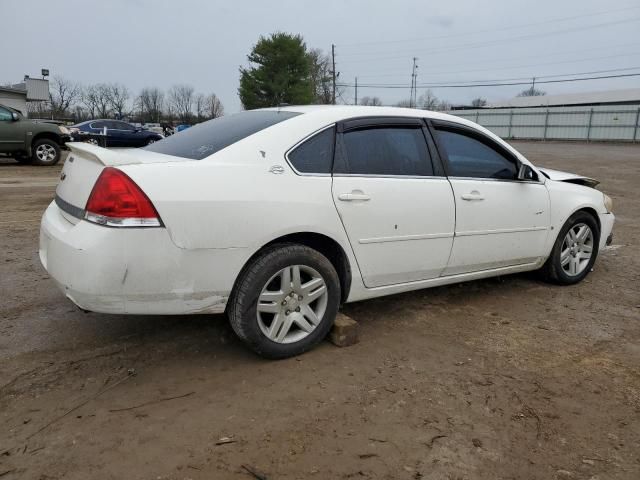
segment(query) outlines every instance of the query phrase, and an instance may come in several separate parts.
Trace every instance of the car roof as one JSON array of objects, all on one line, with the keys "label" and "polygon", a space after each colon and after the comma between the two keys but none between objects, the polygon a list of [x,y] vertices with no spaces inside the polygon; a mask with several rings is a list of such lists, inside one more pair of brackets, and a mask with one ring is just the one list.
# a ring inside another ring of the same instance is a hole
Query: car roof
[{"label": "car roof", "polygon": [[473,124],[462,118],[440,112],[411,108],[380,106],[333,105],[287,105],[287,106],[267,108],[261,110],[270,111],[284,111],[305,114],[316,114],[325,117],[329,116],[334,118],[334,121],[358,117],[375,116],[389,116],[426,118],[445,120],[465,124]]}]

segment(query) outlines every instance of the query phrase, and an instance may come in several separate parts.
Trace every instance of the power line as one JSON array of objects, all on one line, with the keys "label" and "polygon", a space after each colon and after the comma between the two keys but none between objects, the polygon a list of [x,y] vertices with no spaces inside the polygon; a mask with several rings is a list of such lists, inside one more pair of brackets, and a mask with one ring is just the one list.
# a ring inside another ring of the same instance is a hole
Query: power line
[{"label": "power line", "polygon": [[[471,69],[462,71],[434,72],[431,75],[450,75],[464,73],[491,71],[500,70],[508,70],[546,66],[551,65],[555,65],[586,62],[586,61],[608,59],[626,57],[632,57],[640,55],[640,51],[636,52],[623,54],[592,57],[572,60],[568,60],[535,64],[530,64],[504,67],[496,66],[479,69]],[[372,78],[395,77],[404,77],[406,74],[383,74],[381,75],[359,75],[360,78]],[[431,69],[441,68],[438,65],[430,66]]]},{"label": "power line", "polygon": [[[417,87],[426,88],[466,88],[477,87],[500,86],[530,85],[531,81],[525,82],[476,83],[456,84],[421,84]],[[640,73],[631,73],[627,74],[608,75],[587,77],[582,78],[562,79],[539,81],[536,83],[541,84],[560,83],[592,80],[640,76]],[[386,88],[391,89],[406,88],[406,85],[383,85],[359,84],[359,88]],[[349,87],[354,85],[346,84],[339,84],[339,86]]]},{"label": "power line", "polygon": [[[554,78],[570,76],[577,76],[597,74],[619,72],[634,70],[640,69],[640,65],[636,67],[632,67],[581,72],[557,74],[551,75],[539,75],[535,77],[539,79],[548,78]],[[494,79],[470,80],[450,80],[446,81],[444,80],[436,82],[426,82],[420,85],[424,86],[432,84],[444,84],[467,83],[480,83],[497,82],[514,81],[531,79],[531,76],[526,76],[524,77]],[[379,84],[381,85],[402,87],[407,85],[403,83],[397,83],[393,84]],[[414,86],[413,81],[411,86]]]},{"label": "power line", "polygon": [[564,17],[554,18],[539,22],[515,25],[504,27],[472,31],[459,34],[453,34],[425,37],[412,38],[412,39],[384,41],[361,42],[357,43],[339,45],[343,48],[350,48],[356,46],[360,46],[380,44],[403,43],[428,40],[459,37],[465,35],[473,35],[481,33],[519,29],[532,26],[545,25],[549,23],[554,23],[577,19],[604,15],[632,10],[640,8],[640,5],[626,8],[596,12],[587,14]]},{"label": "power line", "polygon": [[[640,16],[611,22],[607,22],[585,26],[542,33],[530,34],[481,42],[454,45],[450,47],[426,49],[427,50],[414,50],[414,52],[421,53],[444,53],[464,49],[471,49],[523,40],[534,38],[538,39],[554,35],[559,35],[588,29],[634,22],[640,20]],[[408,54],[401,52],[393,52],[389,51],[377,52],[360,52],[356,54],[351,54],[341,55],[344,57],[359,55],[371,55],[382,54],[383,56],[371,57],[366,59],[352,60],[348,63],[355,63],[370,62],[374,60],[379,60],[400,58],[404,58]],[[388,56],[384,56],[386,54],[391,54]]]}]

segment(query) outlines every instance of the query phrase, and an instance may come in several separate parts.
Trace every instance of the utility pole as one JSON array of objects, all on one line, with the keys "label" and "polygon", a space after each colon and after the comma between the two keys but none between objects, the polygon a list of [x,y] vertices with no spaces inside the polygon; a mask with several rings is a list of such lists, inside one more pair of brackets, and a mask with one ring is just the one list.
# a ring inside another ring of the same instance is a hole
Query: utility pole
[{"label": "utility pole", "polygon": [[332,80],[333,78],[332,87],[332,104],[336,105],[336,78],[335,57],[335,46],[333,43],[331,47],[332,57]]},{"label": "utility pole", "polygon": [[413,56],[413,61],[411,87],[410,97],[409,104],[410,108],[416,107],[417,99],[417,58]]},{"label": "utility pole", "polygon": [[356,76],[355,78],[355,100],[354,105],[358,105],[358,80]]},{"label": "utility pole", "polygon": [[535,75],[532,79],[532,83],[531,92],[533,95],[535,92],[535,82],[536,78]]}]

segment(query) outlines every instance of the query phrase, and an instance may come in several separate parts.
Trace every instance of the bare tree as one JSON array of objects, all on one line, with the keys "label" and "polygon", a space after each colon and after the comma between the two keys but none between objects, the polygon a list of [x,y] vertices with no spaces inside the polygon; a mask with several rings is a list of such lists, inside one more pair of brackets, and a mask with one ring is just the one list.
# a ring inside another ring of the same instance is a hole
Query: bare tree
[{"label": "bare tree", "polygon": [[110,106],[115,112],[118,118],[122,118],[124,114],[130,95],[128,88],[122,84],[114,83],[109,85],[105,85],[106,89],[105,93],[107,97]]},{"label": "bare tree", "polygon": [[88,113],[91,118],[95,118],[97,110],[97,89],[95,85],[89,85],[84,89],[82,94],[81,101]]},{"label": "bare tree", "polygon": [[404,99],[396,103],[395,107],[407,108],[411,108],[412,106],[412,101],[408,99]]},{"label": "bare tree", "polygon": [[542,96],[546,95],[546,92],[538,89],[536,89],[533,85],[527,89],[524,90],[517,95],[517,97],[527,97],[538,96]]},{"label": "bare tree", "polygon": [[208,118],[212,119],[220,117],[224,115],[224,109],[223,105],[215,93],[211,93],[206,99],[206,114]]},{"label": "bare tree", "polygon": [[172,107],[182,122],[188,123],[192,115],[192,110],[194,99],[194,87],[183,84],[181,85],[173,85],[169,91],[169,100]]},{"label": "bare tree", "polygon": [[310,71],[312,87],[314,94],[314,103],[321,104],[332,104],[332,84],[331,61],[330,56],[319,49],[311,49],[308,53],[309,60],[311,65]]},{"label": "bare tree", "polygon": [[66,79],[62,77],[56,76],[51,83],[52,92],[50,93],[51,111],[52,115],[59,116],[63,116],[67,114],[72,104],[76,102],[82,95],[82,90],[79,84]]},{"label": "bare tree", "polygon": [[206,107],[206,98],[203,93],[196,94],[194,99],[197,121],[200,122],[205,118],[206,112],[205,113]]},{"label": "bare tree", "polygon": [[417,103],[418,108],[429,110],[436,110],[438,106],[439,101],[437,97],[433,93],[431,90],[428,89],[418,98]]},{"label": "bare tree", "polygon": [[91,117],[94,118],[97,116],[101,118],[106,118],[109,116],[111,109],[109,85],[105,84],[94,84],[85,88],[82,98],[82,102],[88,111]]},{"label": "bare tree", "polygon": [[483,107],[487,105],[487,100],[483,98],[479,97],[476,98],[471,101],[471,106],[475,108],[479,108]]},{"label": "bare tree", "polygon": [[447,100],[440,100],[437,104],[435,108],[435,110],[440,111],[446,111],[451,110],[451,103]]},{"label": "bare tree", "polygon": [[164,93],[159,89],[155,87],[150,88],[143,88],[138,98],[138,106],[141,116],[144,121],[151,120],[159,124],[162,112],[164,100]]},{"label": "bare tree", "polygon": [[360,100],[360,105],[367,106],[382,106],[382,102],[379,97],[375,96],[372,97],[366,96]]}]

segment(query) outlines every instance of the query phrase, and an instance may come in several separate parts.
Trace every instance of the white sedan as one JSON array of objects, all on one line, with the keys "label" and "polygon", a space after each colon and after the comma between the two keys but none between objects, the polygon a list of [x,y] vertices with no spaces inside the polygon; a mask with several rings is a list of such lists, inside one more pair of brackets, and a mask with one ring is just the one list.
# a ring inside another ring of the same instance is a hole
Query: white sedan
[{"label": "white sedan", "polygon": [[400,108],[312,106],[248,111],[212,120],[138,150],[110,150],[87,144],[70,144],[71,153],[64,166],[55,197],[42,218],[39,254],[43,265],[71,302],[88,311],[121,314],[185,314],[226,312],[236,333],[251,349],[268,358],[282,358],[305,352],[326,336],[341,304],[395,293],[538,269],[546,279],[559,284],[579,283],[591,271],[599,250],[610,240],[614,219],[611,199],[594,188],[596,182],[584,177],[537,168],[511,146],[477,124],[446,114]]}]

